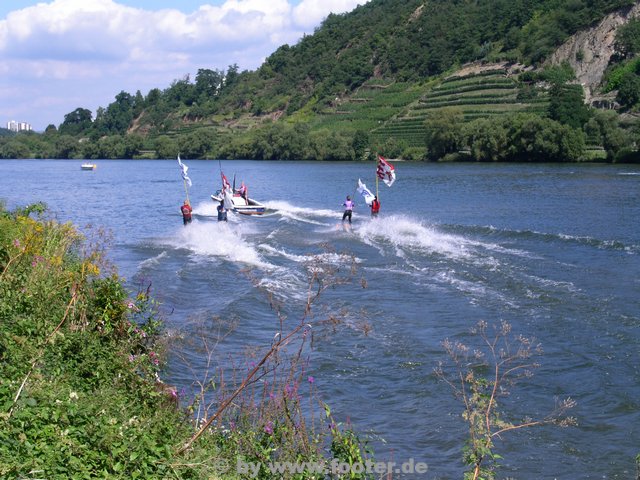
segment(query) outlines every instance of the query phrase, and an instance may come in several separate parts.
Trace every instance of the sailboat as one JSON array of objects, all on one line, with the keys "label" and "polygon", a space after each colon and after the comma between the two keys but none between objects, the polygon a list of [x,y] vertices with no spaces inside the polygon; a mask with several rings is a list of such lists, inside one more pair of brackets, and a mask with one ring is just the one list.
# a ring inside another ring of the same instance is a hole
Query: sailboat
[{"label": "sailboat", "polygon": [[247,188],[243,181],[240,188],[235,188],[235,178],[232,187],[221,170],[222,188],[210,197],[217,203],[223,201],[226,209],[244,215],[261,215],[265,213],[266,209],[265,205],[249,197]]}]

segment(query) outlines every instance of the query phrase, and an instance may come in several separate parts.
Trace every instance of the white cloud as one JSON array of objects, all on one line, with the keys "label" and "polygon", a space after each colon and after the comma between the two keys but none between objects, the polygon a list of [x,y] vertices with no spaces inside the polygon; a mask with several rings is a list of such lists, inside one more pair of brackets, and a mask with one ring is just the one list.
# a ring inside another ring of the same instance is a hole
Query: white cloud
[{"label": "white cloud", "polygon": [[303,0],[294,8],[293,17],[296,24],[306,29],[313,28],[321,23],[328,14],[332,12],[337,14],[347,12],[353,10],[357,5],[367,3],[368,0]]},{"label": "white cloud", "polygon": [[[367,0],[303,0],[295,7],[290,0],[228,0],[220,6],[204,5],[188,15],[174,8],[152,11],[122,5],[112,0],[54,0],[11,12],[0,23],[0,89],[0,117],[10,114],[18,120],[32,123],[36,129],[42,129],[49,123],[60,124],[65,114],[80,106],[92,109],[109,104],[121,89],[133,93],[138,89],[145,93],[152,88],[166,88],[175,79],[203,68],[225,69],[230,64],[237,63],[241,69],[256,69],[281,43],[294,43],[304,33],[310,33],[330,11],[342,13]],[[0,125],[9,119],[0,118]]]}]

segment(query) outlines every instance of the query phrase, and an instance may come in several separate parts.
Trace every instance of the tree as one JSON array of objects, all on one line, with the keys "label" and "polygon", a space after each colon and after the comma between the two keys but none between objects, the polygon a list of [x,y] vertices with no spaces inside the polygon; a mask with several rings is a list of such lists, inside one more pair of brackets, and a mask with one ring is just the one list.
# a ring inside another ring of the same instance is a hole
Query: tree
[{"label": "tree", "polygon": [[73,136],[61,134],[55,139],[53,157],[61,159],[68,159],[73,158],[77,151],[79,143]]},{"label": "tree", "polygon": [[627,72],[622,77],[617,91],[616,99],[620,105],[627,109],[633,108],[635,106],[640,102],[640,78],[635,72]]},{"label": "tree", "polygon": [[239,73],[238,72],[239,68],[237,64],[234,64],[229,66],[224,79],[224,86],[227,90],[234,86],[237,82],[239,77]]},{"label": "tree", "polygon": [[432,160],[437,160],[443,158],[446,154],[455,152],[459,150],[462,144],[463,137],[462,132],[462,126],[464,121],[464,117],[461,111],[451,108],[442,109],[437,115],[430,115],[424,123],[425,127],[425,141],[428,152],[428,157]]},{"label": "tree", "polygon": [[179,152],[179,148],[175,141],[171,138],[163,135],[158,137],[155,141],[155,145],[156,154],[157,158],[163,159],[170,158],[176,158]]},{"label": "tree", "polygon": [[477,119],[466,126],[464,132],[464,143],[469,146],[473,158],[478,161],[501,161],[505,159],[507,147],[507,130],[501,122],[495,122],[489,119]]},{"label": "tree", "polygon": [[179,139],[178,142],[179,150],[182,157],[186,159],[190,159],[207,158],[207,155],[214,145],[214,132],[210,129],[198,129]]},{"label": "tree", "polygon": [[616,53],[623,58],[628,58],[633,56],[640,51],[640,20],[636,19],[631,19],[627,24],[620,27],[616,33],[615,46]]},{"label": "tree", "polygon": [[26,145],[21,142],[15,141],[10,141],[0,148],[0,158],[9,159],[21,159],[28,158],[32,156],[30,150]]},{"label": "tree", "polygon": [[65,135],[78,135],[90,129],[92,125],[92,111],[80,107],[65,115],[63,123],[60,125],[59,132]]},{"label": "tree", "polygon": [[631,146],[632,140],[628,134],[620,127],[619,115],[615,111],[605,110],[603,111],[597,111],[585,127],[585,130],[589,136],[600,140],[609,160],[613,160],[622,150]]},{"label": "tree", "polygon": [[199,98],[203,96],[208,98],[215,97],[219,92],[223,83],[224,75],[222,71],[207,69],[198,69],[195,79],[195,86],[196,94]]},{"label": "tree", "polygon": [[352,144],[352,146],[356,160],[363,160],[368,149],[369,149],[370,139],[369,134],[362,130],[357,130],[354,134]]},{"label": "tree", "polygon": [[568,125],[576,129],[581,129],[586,124],[590,117],[591,113],[588,106],[584,103],[584,92],[581,85],[565,85],[555,84],[550,91],[549,117],[563,124]]}]

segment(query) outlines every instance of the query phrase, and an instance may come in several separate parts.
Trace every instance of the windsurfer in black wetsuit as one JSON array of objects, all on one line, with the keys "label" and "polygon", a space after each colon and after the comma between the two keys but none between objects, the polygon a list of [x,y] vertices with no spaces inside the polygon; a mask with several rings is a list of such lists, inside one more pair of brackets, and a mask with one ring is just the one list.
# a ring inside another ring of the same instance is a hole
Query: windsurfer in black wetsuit
[{"label": "windsurfer in black wetsuit", "polygon": [[217,215],[218,221],[227,221],[227,211],[224,206],[224,202],[222,199],[217,207]]}]

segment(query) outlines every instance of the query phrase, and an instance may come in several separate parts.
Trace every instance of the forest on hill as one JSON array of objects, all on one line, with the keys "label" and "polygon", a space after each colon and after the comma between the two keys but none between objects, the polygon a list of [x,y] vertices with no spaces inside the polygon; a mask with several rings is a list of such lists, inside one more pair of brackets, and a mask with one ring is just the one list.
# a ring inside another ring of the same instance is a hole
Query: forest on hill
[{"label": "forest on hill", "polygon": [[568,38],[595,25],[612,12],[627,12],[637,3],[630,0],[480,0],[474,1],[426,0],[373,0],[345,14],[328,16],[312,35],[307,35],[294,45],[281,45],[256,71],[240,71],[236,63],[223,70],[202,67],[195,75],[174,80],[167,88],[116,94],[113,102],[94,113],[81,106],[68,113],[59,125],[49,125],[45,132],[0,136],[0,158],[174,158],[179,152],[183,158],[362,160],[377,153],[414,160],[533,161],[635,161],[639,132],[634,118],[640,103],[640,20],[631,17],[616,31],[615,50],[598,89],[611,97],[611,108],[597,109],[588,104],[570,63],[552,64],[548,59]]}]

